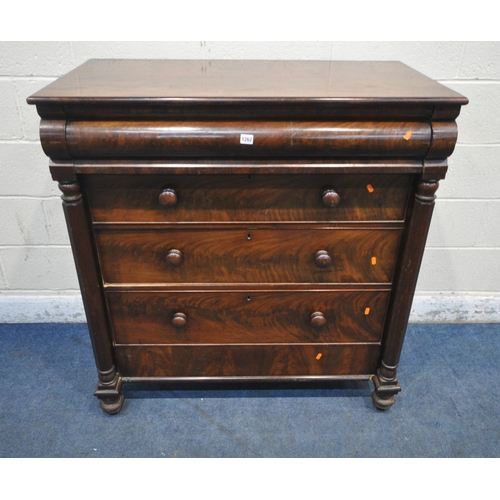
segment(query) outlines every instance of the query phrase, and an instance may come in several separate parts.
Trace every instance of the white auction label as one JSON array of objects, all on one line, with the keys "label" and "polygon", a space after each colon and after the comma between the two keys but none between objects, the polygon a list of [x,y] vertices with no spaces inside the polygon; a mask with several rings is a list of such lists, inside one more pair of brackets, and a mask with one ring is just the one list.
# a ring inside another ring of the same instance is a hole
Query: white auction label
[{"label": "white auction label", "polygon": [[253,143],[254,138],[253,134],[240,134],[240,144],[247,144],[252,145]]}]

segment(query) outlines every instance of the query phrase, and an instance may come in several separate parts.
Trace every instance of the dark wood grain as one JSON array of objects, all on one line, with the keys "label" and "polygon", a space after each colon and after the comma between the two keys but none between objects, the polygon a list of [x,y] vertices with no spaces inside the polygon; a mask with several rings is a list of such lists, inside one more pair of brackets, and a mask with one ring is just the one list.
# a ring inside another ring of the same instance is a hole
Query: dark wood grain
[{"label": "dark wood grain", "polygon": [[[298,380],[372,377],[374,384],[373,400],[376,407],[384,410],[391,407],[400,388],[396,374],[429,225],[438,181],[444,178],[457,138],[456,119],[467,99],[399,62],[91,60],[28,98],[42,118],[40,137],[54,179],[60,181],[71,240],[99,375],[96,394],[104,411],[116,414],[123,406],[122,377],[132,381],[163,380]],[[241,134],[252,134],[253,144],[240,144]]]},{"label": "dark wood grain", "polygon": [[228,120],[235,119],[277,119],[284,120],[313,119],[382,120],[387,119],[428,121],[434,116],[438,119],[455,120],[460,111],[460,106],[468,102],[466,98],[402,64],[397,62],[311,61],[226,61],[92,60],[87,62],[28,98],[28,103],[37,105],[37,110],[41,117],[47,119],[63,116],[70,120],[96,119],[101,120],[139,118],[160,120],[165,119],[182,120],[187,118]]},{"label": "dark wood grain", "polygon": [[352,375],[370,375],[375,372],[380,351],[380,344],[299,344],[285,345],[219,345],[187,346],[183,345],[165,346],[116,346],[115,350],[118,368],[124,377],[257,377]]},{"label": "dark wood grain", "polygon": [[313,61],[185,60],[90,60],[27,99],[30,104],[36,104],[50,100],[55,103],[86,102],[96,98],[105,103],[119,100],[121,104],[125,101],[138,103],[166,101],[182,98],[186,101],[233,101],[249,99],[265,99],[273,102],[297,99],[308,100],[321,99],[323,104],[327,104],[329,100],[350,101],[358,105],[374,101],[389,103],[395,102],[428,103],[441,103],[445,101],[456,104],[466,104],[467,100],[463,96],[398,62]]},{"label": "dark wood grain", "polygon": [[[179,283],[391,283],[401,230],[397,229],[314,229],[310,230],[288,229],[235,229],[230,227],[223,230],[193,229],[174,229],[162,231],[155,229],[99,229],[95,233],[104,281],[108,283],[154,283],[158,284]],[[320,250],[327,250],[333,262],[328,268],[319,268],[316,263],[316,253]],[[167,253],[173,249],[179,250],[183,256],[182,263],[175,268],[166,263]],[[377,264],[371,263],[374,256]]]},{"label": "dark wood grain", "polygon": [[[417,158],[425,156],[431,144],[431,125],[424,122],[291,122],[262,121],[216,122],[211,121],[187,122],[135,121],[71,121],[66,126],[67,148],[73,158],[107,158],[148,157],[165,158],[210,156],[223,157],[280,157],[284,155],[291,157],[343,157],[348,156]],[[241,144],[241,134],[252,135],[253,144]],[[454,144],[456,138],[450,136],[449,141]],[[443,135],[441,141],[447,140]]]},{"label": "dark wood grain", "polygon": [[99,398],[101,407],[106,413],[114,414],[121,410],[125,397],[120,393],[121,383],[121,376],[115,369],[111,337],[98,267],[88,220],[84,205],[79,183],[71,177],[64,179],[60,179],[59,187],[62,192],[63,206],[83,300],[93,352],[98,375],[98,383],[95,395]]},{"label": "dark wood grain", "polygon": [[[136,175],[132,177],[120,175],[86,175],[86,183],[92,217],[95,222],[164,222],[271,221],[363,221],[403,220],[412,179],[410,175],[263,175]],[[159,196],[165,188],[174,189],[177,197],[176,205],[167,208],[162,205]],[[336,207],[326,207],[323,203],[324,191],[332,187],[341,199]],[[373,186],[373,192],[368,191],[367,185]]]},{"label": "dark wood grain", "polygon": [[42,120],[40,124],[40,133],[41,143],[44,153],[51,158],[58,160],[62,160],[66,161],[72,159],[72,157],[67,148],[66,137],[66,120]]},{"label": "dark wood grain", "polygon": [[110,333],[108,328],[105,303],[103,302],[102,287],[98,266],[96,260],[94,243],[92,239],[88,221],[79,184],[73,180],[65,182],[61,181],[58,186],[62,192],[63,207],[64,211],[80,286],[83,293],[83,300],[97,368],[101,372],[113,372],[108,379],[104,378],[103,382],[109,382],[114,376],[113,358]]},{"label": "dark wood grain", "polygon": [[383,159],[361,158],[312,158],[307,160],[294,158],[287,159],[281,158],[264,159],[260,158],[237,158],[222,162],[218,159],[212,158],[198,158],[168,160],[167,159],[147,159],[82,159],[74,161],[74,171],[80,174],[154,175],[257,175],[316,175],[369,174],[373,175],[388,174],[422,174],[422,159],[398,159],[390,158]]},{"label": "dark wood grain", "polygon": [[457,139],[458,133],[456,122],[452,121],[442,122],[434,121],[432,124],[432,137],[431,146],[425,157],[431,159],[437,158],[440,159],[446,158],[453,153]]},{"label": "dark wood grain", "polygon": [[[389,295],[389,290],[377,291],[370,290],[358,291],[333,290],[318,292],[262,292],[252,291],[230,292],[140,292],[139,291],[107,292],[107,299],[115,342],[119,344],[209,344],[232,343],[297,343],[380,342]],[[321,311],[326,322],[318,329],[311,322],[311,314]],[[185,315],[186,321],[180,329],[171,323],[177,312]]]},{"label": "dark wood grain", "polygon": [[435,202],[435,193],[439,186],[438,182],[419,182],[411,208],[411,219],[405,230],[400,259],[400,266],[398,267],[394,298],[388,318],[385,336],[388,342],[385,346],[383,359],[386,365],[394,368],[394,372],[382,372],[388,378],[395,376],[395,369],[398,365],[412,303],[424,250]]},{"label": "dark wood grain", "polygon": [[[77,121],[96,120],[130,120],[131,115],[146,120],[228,120],[357,120],[372,121],[383,120],[428,121],[435,115],[438,108],[430,100],[414,103],[367,100],[354,105],[350,100],[334,99],[309,99],[295,98],[276,101],[267,98],[255,99],[189,99],[151,100],[139,103],[129,99],[115,99],[105,102],[92,98],[85,98],[77,101],[69,99],[62,106],[64,119]],[[440,113],[440,119],[454,119],[459,115],[460,105],[444,104]],[[45,119],[53,119],[52,107],[45,100],[36,105],[40,116]]]},{"label": "dark wood grain", "polygon": [[393,405],[395,401],[395,395],[401,391],[397,378],[397,370],[404,340],[425,245],[435,201],[435,193],[439,186],[438,182],[427,182],[421,181],[417,184],[415,196],[410,207],[411,216],[405,231],[394,290],[394,296],[387,319],[385,334],[385,339],[380,366],[374,378],[375,389],[372,394],[373,401],[377,408],[384,410]]}]

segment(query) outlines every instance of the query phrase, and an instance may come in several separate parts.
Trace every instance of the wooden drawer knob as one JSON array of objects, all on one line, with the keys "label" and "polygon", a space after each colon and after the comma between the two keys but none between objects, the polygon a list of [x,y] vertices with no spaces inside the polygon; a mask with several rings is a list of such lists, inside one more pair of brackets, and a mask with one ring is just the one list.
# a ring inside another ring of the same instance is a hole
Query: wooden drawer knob
[{"label": "wooden drawer knob", "polygon": [[160,193],[159,198],[159,202],[162,206],[167,207],[175,206],[177,204],[178,200],[177,194],[175,190],[170,188],[166,188]]},{"label": "wooden drawer knob", "polygon": [[315,255],[315,262],[318,268],[328,268],[332,263],[332,259],[328,252],[324,250],[319,250]]},{"label": "wooden drawer knob", "polygon": [[185,327],[187,324],[187,317],[184,313],[178,312],[173,315],[172,322],[172,326],[178,329]]},{"label": "wooden drawer knob", "polygon": [[167,264],[171,267],[176,267],[180,266],[183,260],[183,255],[181,251],[177,249],[173,249],[169,250],[166,256],[166,260]]},{"label": "wooden drawer knob", "polygon": [[336,207],[340,202],[340,197],[338,193],[334,190],[332,189],[328,189],[323,192],[322,201],[324,206],[329,207]]},{"label": "wooden drawer knob", "polygon": [[321,312],[315,312],[311,314],[310,319],[311,325],[317,328],[319,328],[323,327],[326,323],[326,319],[323,313]]}]

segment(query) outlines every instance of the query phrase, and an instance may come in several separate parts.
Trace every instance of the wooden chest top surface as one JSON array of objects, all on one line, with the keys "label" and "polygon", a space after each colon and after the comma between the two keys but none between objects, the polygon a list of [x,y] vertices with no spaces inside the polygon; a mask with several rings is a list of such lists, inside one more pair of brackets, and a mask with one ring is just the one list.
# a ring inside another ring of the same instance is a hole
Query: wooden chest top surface
[{"label": "wooden chest top surface", "polygon": [[204,101],[278,100],[303,101],[351,101],[355,103],[392,102],[400,100],[418,103],[467,104],[466,98],[399,62],[307,61],[239,61],[217,60],[114,60],[90,60],[33,95],[27,100],[31,105],[47,102],[82,102],[89,100],[138,102],[189,99]]}]

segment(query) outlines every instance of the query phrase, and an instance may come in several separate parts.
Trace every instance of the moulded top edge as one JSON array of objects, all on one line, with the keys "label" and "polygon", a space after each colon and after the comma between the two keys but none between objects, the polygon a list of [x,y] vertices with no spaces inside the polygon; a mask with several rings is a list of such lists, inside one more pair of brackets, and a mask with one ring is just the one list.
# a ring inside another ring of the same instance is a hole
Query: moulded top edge
[{"label": "moulded top edge", "polygon": [[83,103],[108,101],[112,103],[231,103],[308,102],[349,104],[405,102],[409,103],[464,104],[468,102],[465,97],[401,63],[396,62],[352,61],[235,61],[221,60],[207,61],[185,60],[90,60],[28,98],[29,104],[50,103]]},{"label": "moulded top edge", "polygon": [[106,96],[44,96],[37,93],[27,98],[27,104],[38,104],[89,105],[93,104],[128,105],[140,104],[159,105],[228,105],[249,104],[256,105],[261,104],[265,105],[306,104],[313,104],[345,106],[350,105],[375,105],[400,104],[457,105],[468,105],[468,99],[458,94],[447,98],[427,97],[404,97],[400,96],[388,97],[284,97],[253,97],[243,96],[221,97],[199,97],[187,96],[183,97],[137,96],[122,97]]}]

